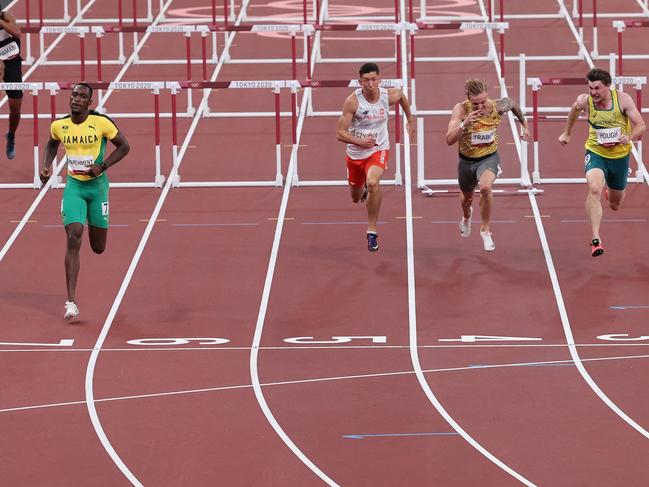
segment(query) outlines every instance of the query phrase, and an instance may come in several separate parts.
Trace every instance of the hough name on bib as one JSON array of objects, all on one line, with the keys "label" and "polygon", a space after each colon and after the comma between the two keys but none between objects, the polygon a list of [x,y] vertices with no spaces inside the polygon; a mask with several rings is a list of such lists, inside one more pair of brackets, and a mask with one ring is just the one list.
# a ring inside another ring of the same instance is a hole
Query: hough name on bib
[{"label": "hough name on bib", "polygon": [[606,128],[596,129],[596,135],[598,144],[603,145],[613,145],[619,143],[620,138],[621,134],[621,127],[616,127],[614,128]]}]

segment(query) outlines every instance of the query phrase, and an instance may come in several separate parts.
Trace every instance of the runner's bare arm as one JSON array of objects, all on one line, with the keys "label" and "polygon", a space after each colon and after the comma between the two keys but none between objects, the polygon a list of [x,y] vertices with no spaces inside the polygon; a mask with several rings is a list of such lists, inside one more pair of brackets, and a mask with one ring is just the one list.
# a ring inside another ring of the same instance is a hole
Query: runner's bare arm
[{"label": "runner's bare arm", "polygon": [[130,150],[130,146],[127,140],[120,130],[111,141],[116,149],[112,151],[100,165],[93,165],[90,167],[89,174],[94,177],[95,177],[106,171],[109,167],[115,164],[125,157]]},{"label": "runner's bare arm", "polygon": [[8,11],[4,11],[0,17],[0,27],[6,31],[10,35],[17,38],[20,37],[21,33],[20,27],[17,25],[15,17]]},{"label": "runner's bare arm", "polygon": [[369,148],[376,145],[374,138],[362,138],[352,135],[349,131],[354,113],[358,110],[358,102],[355,96],[352,93],[345,101],[340,118],[339,117],[337,132],[337,139],[342,142],[348,144],[352,144]]},{"label": "runner's bare arm", "polygon": [[[628,117],[631,122],[632,130],[630,134],[621,137],[620,142],[624,144],[639,137],[646,129],[646,125],[642,116],[630,95],[619,91],[618,96],[620,107],[623,113]],[[626,137],[629,140],[622,140]]]},{"label": "runner's bare arm", "polygon": [[458,103],[454,107],[452,111],[451,118],[448,127],[446,137],[446,142],[448,146],[455,144],[459,139],[467,127],[465,125],[463,120],[465,113],[464,108],[462,104]]},{"label": "runner's bare arm", "polygon": [[43,165],[39,176],[42,183],[46,183],[50,176],[50,168],[55,157],[57,153],[60,142],[61,141],[51,138],[48,141],[44,151],[43,160]]},{"label": "runner's bare arm", "polygon": [[521,136],[525,141],[529,136],[529,132],[526,118],[522,111],[520,107],[512,98],[508,97],[504,97],[495,101],[497,110],[499,114],[503,114],[510,111],[514,114],[521,124]]},{"label": "runner's bare arm", "polygon": [[394,88],[389,90],[388,94],[389,104],[392,105],[396,104],[398,102],[402,108],[407,120],[407,130],[411,141],[414,142],[416,141],[416,133],[414,125],[414,117],[411,112],[410,104],[407,98],[401,89]]},{"label": "runner's bare arm", "polygon": [[587,108],[588,98],[588,94],[583,94],[578,96],[577,100],[573,104],[569,113],[565,128],[558,140],[563,146],[567,145],[570,141],[572,128],[573,128],[574,124],[581,113],[585,112]]}]

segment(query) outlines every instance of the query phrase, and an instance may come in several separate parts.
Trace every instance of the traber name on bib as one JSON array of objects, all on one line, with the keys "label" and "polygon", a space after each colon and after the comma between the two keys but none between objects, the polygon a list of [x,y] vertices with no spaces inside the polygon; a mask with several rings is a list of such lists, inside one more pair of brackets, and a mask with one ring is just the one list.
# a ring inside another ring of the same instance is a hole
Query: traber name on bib
[{"label": "traber name on bib", "polygon": [[87,175],[89,171],[90,166],[94,163],[94,158],[91,156],[68,156],[68,169],[71,174],[80,175]]},{"label": "traber name on bib", "polygon": [[476,132],[471,133],[471,146],[479,146],[488,145],[494,142],[495,136],[495,129],[490,131]]},{"label": "traber name on bib", "polygon": [[596,133],[597,141],[599,145],[607,146],[614,145],[618,144],[620,139],[621,133],[621,127],[616,127],[614,128],[607,128],[595,129]]}]

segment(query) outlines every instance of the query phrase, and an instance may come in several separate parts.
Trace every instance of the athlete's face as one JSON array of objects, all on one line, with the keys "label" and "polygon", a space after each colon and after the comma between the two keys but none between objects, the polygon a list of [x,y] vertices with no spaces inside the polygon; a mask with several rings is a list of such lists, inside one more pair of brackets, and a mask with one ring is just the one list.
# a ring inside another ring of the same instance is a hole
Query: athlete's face
[{"label": "athlete's face", "polygon": [[85,86],[81,85],[78,85],[73,88],[72,93],[70,99],[70,107],[72,113],[82,113],[88,110],[89,106],[92,101],[89,89]]},{"label": "athlete's face", "polygon": [[468,98],[471,103],[472,111],[480,111],[480,115],[487,115],[489,111],[489,104],[487,103],[488,97],[488,93],[484,92],[477,95],[469,95]]},{"label": "athlete's face", "polygon": [[377,72],[371,72],[369,73],[365,73],[360,76],[359,81],[364,93],[375,97],[378,93],[380,82],[380,78]]},{"label": "athlete's face", "polygon": [[593,101],[597,102],[606,101],[607,97],[610,92],[609,86],[605,85],[605,84],[598,80],[596,81],[589,81],[588,83],[589,89],[589,93],[593,100]]}]

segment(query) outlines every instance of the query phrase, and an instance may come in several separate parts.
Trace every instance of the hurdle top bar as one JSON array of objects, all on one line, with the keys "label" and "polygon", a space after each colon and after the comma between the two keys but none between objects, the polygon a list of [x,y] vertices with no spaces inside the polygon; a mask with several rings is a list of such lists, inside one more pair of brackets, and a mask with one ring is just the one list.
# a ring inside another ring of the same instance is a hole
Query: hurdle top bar
[{"label": "hurdle top bar", "polygon": [[643,27],[649,27],[649,20],[620,20],[612,22],[612,26],[620,32],[625,30],[626,28]]},{"label": "hurdle top bar", "polygon": [[452,22],[430,23],[420,22],[415,23],[418,30],[497,30],[501,32],[509,28],[509,22]]},{"label": "hurdle top bar", "polygon": [[[166,82],[160,81],[124,81],[120,82],[93,82],[87,83],[94,89],[125,90],[147,90],[158,91],[165,88]],[[44,88],[51,91],[66,90],[70,90],[79,83],[74,82],[44,82]]]},{"label": "hurdle top bar", "polygon": [[[187,89],[269,89],[292,88],[296,89],[303,88],[318,88],[341,87],[357,88],[361,86],[357,79],[352,80],[242,80],[220,81],[184,81],[180,82],[176,81],[163,83],[165,88],[174,90]],[[380,86],[386,88],[401,87],[403,83],[398,79],[385,79],[381,81]]]},{"label": "hurdle top bar", "polygon": [[[550,86],[556,86],[583,85],[587,85],[587,79],[584,77],[571,77],[563,78],[545,77],[537,78],[527,78],[527,84],[531,86],[533,90],[539,90],[543,85]],[[634,77],[620,76],[618,77],[612,77],[612,83],[619,85],[633,85],[637,89],[641,89],[642,85],[647,84],[647,77]]]}]

